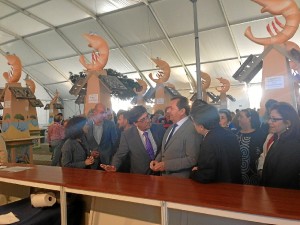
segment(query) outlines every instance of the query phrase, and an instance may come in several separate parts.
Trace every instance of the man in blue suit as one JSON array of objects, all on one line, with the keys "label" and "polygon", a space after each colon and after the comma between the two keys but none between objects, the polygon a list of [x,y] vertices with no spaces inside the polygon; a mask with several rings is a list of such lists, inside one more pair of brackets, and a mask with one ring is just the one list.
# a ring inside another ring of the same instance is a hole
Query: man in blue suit
[{"label": "man in blue suit", "polygon": [[135,125],[121,133],[122,134],[120,144],[118,150],[114,156],[111,165],[103,164],[101,166],[104,170],[112,172],[118,171],[118,170],[126,158],[127,154],[129,156],[130,168],[130,173],[145,174],[154,174],[152,170],[149,167],[150,162],[155,159],[156,155],[160,152],[161,148],[162,141],[165,131],[165,130],[161,124],[151,124],[150,118],[145,107],[141,106],[136,106],[128,113],[130,114],[129,118],[133,123]]},{"label": "man in blue suit", "polygon": [[[88,131],[86,136],[90,151],[92,149],[92,154],[95,159],[94,163],[91,168],[94,169],[98,169],[100,164],[100,163],[109,164],[114,153],[115,153],[117,140],[117,133],[115,125],[113,122],[106,119],[106,108],[101,102],[95,105],[93,113],[88,127]],[[97,152],[101,156],[97,158]]]}]

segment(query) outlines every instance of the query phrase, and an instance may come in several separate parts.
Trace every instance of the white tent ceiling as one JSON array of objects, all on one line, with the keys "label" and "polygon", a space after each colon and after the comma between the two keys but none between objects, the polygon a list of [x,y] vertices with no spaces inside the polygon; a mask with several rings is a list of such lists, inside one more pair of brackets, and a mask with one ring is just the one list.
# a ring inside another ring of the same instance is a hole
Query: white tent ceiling
[{"label": "white tent ceiling", "polygon": [[[191,90],[188,78],[189,74],[196,81],[196,76],[193,11],[193,3],[189,0],[65,0],[0,0],[0,54],[0,73],[8,70],[4,56],[6,52],[13,53],[19,56],[23,64],[23,78],[27,74],[39,84],[41,85],[36,94],[40,99],[50,99],[44,90],[51,94],[58,90],[62,99],[77,99],[68,93],[72,85],[68,79],[70,71],[77,74],[84,69],[79,62],[79,56],[82,54],[90,58],[91,49],[87,46],[87,42],[81,34],[92,32],[104,37],[110,45],[110,54],[108,62],[105,68],[111,68],[132,78],[146,77],[151,84],[148,74],[155,71],[155,66],[149,58],[158,57],[168,62],[172,68],[170,80],[182,94],[188,96]],[[259,54],[263,51],[263,47],[248,40],[243,34],[247,26],[251,26],[255,36],[262,37],[270,36],[264,27],[274,19],[270,14],[260,14],[261,6],[249,0],[198,0],[197,4],[200,45],[200,54],[201,70],[211,75],[212,79],[212,86],[216,86],[220,83],[214,78],[221,77],[229,79],[232,85],[240,84],[231,77],[246,58],[251,54]],[[291,40],[299,44],[300,36],[299,30]],[[258,74],[252,82],[261,82]],[[6,81],[1,77],[0,86],[4,86]],[[278,17],[284,24],[284,18]],[[300,0],[296,0],[297,4],[300,5]]]}]

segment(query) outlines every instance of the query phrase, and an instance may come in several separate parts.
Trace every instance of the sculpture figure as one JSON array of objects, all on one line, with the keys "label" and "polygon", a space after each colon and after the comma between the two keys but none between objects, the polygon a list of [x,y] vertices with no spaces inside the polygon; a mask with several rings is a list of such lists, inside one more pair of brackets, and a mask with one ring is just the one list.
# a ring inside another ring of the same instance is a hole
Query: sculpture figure
[{"label": "sculpture figure", "polygon": [[222,86],[218,86],[217,85],[216,90],[221,93],[226,93],[230,88],[230,82],[228,80],[221,77],[222,78],[215,78],[218,79],[220,81],[221,85]]},{"label": "sculpture figure", "polygon": [[102,71],[105,66],[108,60],[109,52],[109,48],[107,42],[101,37],[95,34],[84,34],[85,39],[89,42],[88,46],[94,49],[93,53],[92,54],[92,63],[88,64],[88,62],[87,64],[83,55],[80,56],[80,62],[87,70],[88,71]]},{"label": "sculpture figure", "polygon": [[145,102],[144,101],[143,96],[147,90],[147,84],[144,80],[140,79],[136,79],[138,83],[141,87],[138,89],[134,88],[133,90],[137,95],[137,105],[144,105]]},{"label": "sculpture figure", "polygon": [[209,88],[209,87],[211,83],[211,78],[209,74],[202,72],[201,73],[201,78],[202,86],[202,90],[204,91]]},{"label": "sculpture figure", "polygon": [[169,79],[170,75],[170,67],[168,63],[158,58],[155,59],[153,58],[150,59],[155,63],[157,68],[159,68],[159,70],[157,74],[156,75],[157,79],[153,77],[152,73],[149,74],[150,79],[154,82],[158,84],[164,83],[165,82]]},{"label": "sculpture figure", "polygon": [[138,83],[141,87],[141,88],[137,90],[136,88],[133,89],[134,91],[137,95],[141,95],[142,93],[142,95],[146,92],[147,88],[147,84],[144,80],[140,79],[136,79]]},{"label": "sculpture figure", "polygon": [[30,79],[26,79],[25,81],[26,85],[32,92],[34,95],[36,87],[34,81]]},{"label": "sculpture figure", "polygon": [[11,67],[11,71],[3,73],[3,77],[6,79],[7,83],[14,83],[18,82],[21,76],[22,70],[22,65],[20,60],[18,56],[14,55],[9,55],[9,54],[5,56],[8,62],[8,66],[9,64]]},{"label": "sculpture figure", "polygon": [[[246,37],[256,43],[264,46],[274,44],[280,44],[285,42],[289,40],[296,32],[298,28],[300,20],[299,10],[297,4],[292,0],[251,0],[262,6],[261,13],[268,12],[274,15],[282,15],[286,21],[284,26],[275,16],[275,22],[276,23],[272,22],[272,26],[276,34],[276,36],[271,30],[270,25],[267,26],[267,29],[271,36],[266,38],[258,38],[253,36],[250,25],[246,30],[245,35]],[[283,29],[280,31],[277,29],[275,23]]]},{"label": "sculpture figure", "polygon": [[[36,107],[31,105],[29,101],[28,103],[28,123],[29,129],[30,131],[34,130],[38,130],[39,131],[38,117],[37,116]],[[33,94],[35,93],[36,86],[34,81],[31,79],[30,79],[28,75],[27,75],[25,79],[26,86],[30,89]]]},{"label": "sculpture figure", "polygon": [[28,96],[26,90],[25,92],[19,82],[22,72],[22,64],[19,56],[7,54],[6,57],[8,63],[11,67],[11,71],[2,73],[4,78],[5,78],[7,82],[4,89],[4,104],[2,126],[2,136],[6,139],[11,139],[26,138],[30,136],[28,125],[28,100],[23,98]]},{"label": "sculpture figure", "polygon": [[166,62],[158,58],[155,59],[153,58],[150,59],[155,63],[157,68],[159,68],[159,70],[156,75],[157,78],[154,78],[151,72],[149,75],[149,78],[154,82],[156,83],[155,92],[155,100],[154,111],[159,110],[164,110],[166,105],[169,103],[170,99],[166,98],[165,95],[165,89],[166,81],[169,79],[171,70],[169,64]]}]

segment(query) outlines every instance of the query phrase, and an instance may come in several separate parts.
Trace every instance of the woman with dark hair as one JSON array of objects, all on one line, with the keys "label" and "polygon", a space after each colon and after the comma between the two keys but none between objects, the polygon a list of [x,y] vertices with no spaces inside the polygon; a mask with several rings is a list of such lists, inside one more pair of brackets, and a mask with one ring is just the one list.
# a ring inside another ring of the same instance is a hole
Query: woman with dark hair
[{"label": "woman with dark hair", "polygon": [[262,185],[266,186],[282,188],[300,189],[300,123],[298,115],[296,111],[289,103],[280,102],[275,104],[271,107],[268,124],[269,122],[270,132],[275,134],[276,138],[273,144],[270,148],[266,156],[263,169],[262,180]]},{"label": "woman with dark hair", "polygon": [[258,159],[262,151],[264,142],[266,137],[260,130],[260,121],[258,113],[254,110],[249,108],[241,110],[238,118],[240,129],[237,133],[237,136],[239,141],[241,154],[242,154],[242,163],[241,167],[243,182],[243,184],[259,185],[259,175],[257,169]]},{"label": "woman with dark hair", "polygon": [[270,112],[270,110],[274,104],[275,104],[279,101],[277,101],[273,99],[268,99],[265,104],[265,112],[261,119],[262,123],[261,124],[261,130],[264,134],[268,135],[269,133],[269,127],[268,120]]},{"label": "woman with dark hair", "polygon": [[227,109],[221,109],[219,110],[220,120],[220,126],[224,128],[228,128],[230,123],[232,119],[230,111]]},{"label": "woman with dark hair", "polygon": [[238,142],[235,135],[231,132],[219,126],[220,118],[217,109],[213,106],[199,102],[199,104],[195,103],[192,106],[190,116],[194,124],[196,131],[204,137],[201,146],[197,166],[193,168],[191,176],[192,179],[202,183],[222,182],[235,183],[242,183],[241,174],[241,155]]},{"label": "woman with dark hair", "polygon": [[231,122],[232,120],[231,112],[227,109],[221,109],[219,110],[220,122],[220,126],[226,129],[230,130],[235,131],[236,129],[233,123]]},{"label": "woman with dark hair", "polygon": [[69,120],[66,126],[65,132],[66,140],[61,150],[62,152],[62,166],[64,167],[83,168],[87,168],[94,163],[94,157],[90,154],[85,137],[87,119],[84,117],[78,116]]}]

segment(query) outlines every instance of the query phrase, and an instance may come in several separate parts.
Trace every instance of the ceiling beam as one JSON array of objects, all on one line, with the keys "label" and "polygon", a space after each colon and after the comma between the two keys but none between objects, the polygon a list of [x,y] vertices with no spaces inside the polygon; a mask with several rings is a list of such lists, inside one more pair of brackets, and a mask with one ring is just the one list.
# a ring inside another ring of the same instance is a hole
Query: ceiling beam
[{"label": "ceiling beam", "polygon": [[[55,65],[51,62],[35,47],[27,40],[20,36],[0,26],[0,30],[1,30],[9,34],[22,41],[30,48],[35,52],[41,57],[50,65],[60,74],[66,79],[66,81],[71,83],[71,81],[67,78],[64,75]],[[22,70],[27,74],[35,81],[42,86],[49,95],[52,98],[49,92],[52,93],[52,91],[39,81],[38,80],[36,77],[31,74],[23,67],[22,66]],[[7,53],[0,49],[0,52],[4,57]]]},{"label": "ceiling beam", "polygon": [[228,16],[227,16],[225,8],[222,0],[220,0],[218,1],[221,8],[221,10],[223,14],[224,18],[226,22],[227,27],[230,34],[231,39],[232,41],[237,55],[240,65],[242,64],[240,53],[238,49],[238,47],[236,41],[234,37],[233,32],[229,23]]},{"label": "ceiling beam", "polygon": [[[231,23],[230,27],[242,25],[247,23],[255,22],[268,19],[273,18],[272,16],[266,16],[266,17],[255,19],[247,20],[243,20],[239,22],[235,23]],[[55,28],[59,29],[64,28],[72,25],[87,21],[93,19],[92,17],[87,17],[89,18],[86,18],[75,21],[60,25]],[[47,29],[36,32],[22,36],[24,38],[32,37],[41,34],[43,34],[51,30],[51,28]],[[221,26],[217,26],[203,29],[199,29],[200,34],[202,32],[204,32],[211,31],[227,27],[227,24],[226,26],[220,25]],[[168,37],[172,38],[176,38],[194,34],[194,33],[192,30],[191,32],[187,32],[170,36]],[[136,42],[131,44],[121,46],[124,48],[127,47],[135,46],[140,44],[149,43],[147,42]],[[17,40],[18,39],[14,39],[14,40],[7,41],[0,44],[0,46],[3,45],[11,43]],[[160,41],[166,39],[164,38],[157,38],[155,39],[150,40],[152,41]],[[114,13],[115,11],[105,14],[108,15]],[[103,16],[102,14],[101,17]]]},{"label": "ceiling beam", "polygon": [[[50,1],[52,0],[43,0],[45,1],[41,1],[36,3],[24,8],[25,9],[29,9],[45,3]],[[7,17],[11,16],[17,13],[18,13],[18,11],[14,11],[14,12],[8,14],[2,17],[0,17],[0,20]],[[1,0],[0,2],[4,3],[5,4],[8,2],[5,0]],[[7,3],[9,4],[12,2]]]},{"label": "ceiling beam", "polygon": [[[78,55],[82,55],[82,54],[79,50],[63,33],[57,28],[51,24],[39,17],[33,14],[26,10],[21,8],[13,3],[7,0],[0,0],[0,2],[8,6],[38,22],[48,27],[52,30],[56,32]],[[31,48],[39,55],[53,68],[61,75],[67,80],[69,80],[69,77],[65,75],[62,71],[61,72],[57,66],[56,66],[46,58],[44,54],[43,54],[28,41],[26,39],[19,36],[18,39],[21,39]],[[12,36],[15,36],[16,38],[16,34]],[[72,82],[70,81],[69,81],[70,83]]]}]

